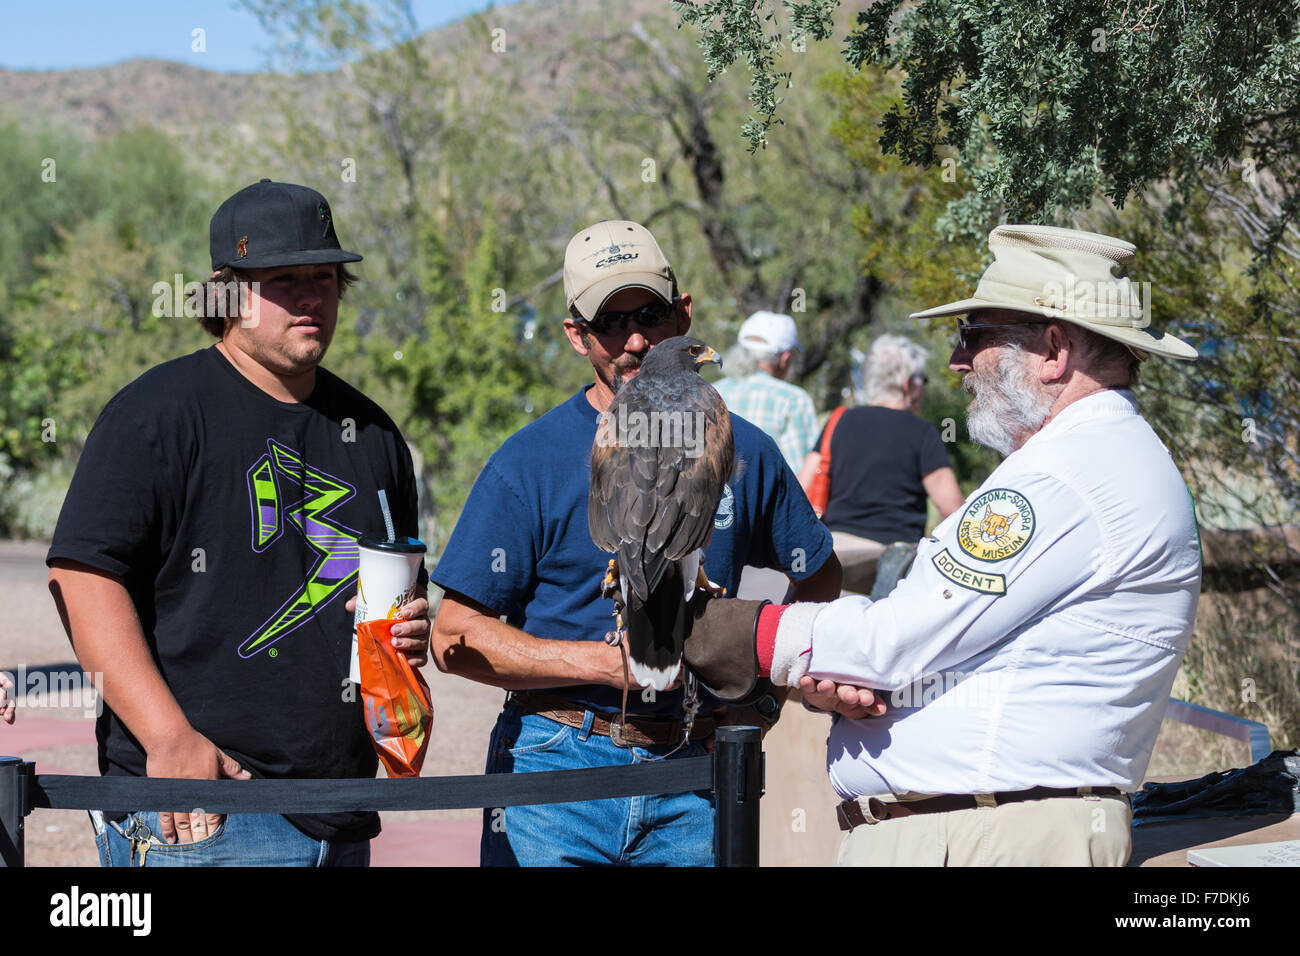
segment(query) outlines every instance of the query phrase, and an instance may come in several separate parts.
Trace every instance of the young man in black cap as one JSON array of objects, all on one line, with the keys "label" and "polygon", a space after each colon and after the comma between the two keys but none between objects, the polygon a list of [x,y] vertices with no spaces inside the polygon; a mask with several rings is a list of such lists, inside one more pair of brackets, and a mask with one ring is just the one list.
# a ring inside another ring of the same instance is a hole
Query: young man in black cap
[{"label": "young man in black cap", "polygon": [[[203,317],[204,327],[220,337],[216,346],[154,367],[113,397],[91,431],[63,507],[47,559],[52,593],[81,664],[94,677],[107,705],[97,727],[100,770],[104,774],[206,779],[374,777],[378,764],[354,686],[348,683],[359,536],[383,526],[377,492],[386,491],[398,534],[417,534],[416,487],[410,455],[395,425],[376,404],[319,366],[333,335],[342,288],[353,279],[342,265],[362,258],[340,248],[327,200],[313,189],[264,179],[227,199],[213,217],[209,235],[214,279],[238,282],[238,313]],[[376,813],[218,815],[107,809],[91,813],[103,865],[365,865],[380,824]],[[422,572],[419,598],[404,606],[393,642],[417,667],[426,661],[429,625]]]}]

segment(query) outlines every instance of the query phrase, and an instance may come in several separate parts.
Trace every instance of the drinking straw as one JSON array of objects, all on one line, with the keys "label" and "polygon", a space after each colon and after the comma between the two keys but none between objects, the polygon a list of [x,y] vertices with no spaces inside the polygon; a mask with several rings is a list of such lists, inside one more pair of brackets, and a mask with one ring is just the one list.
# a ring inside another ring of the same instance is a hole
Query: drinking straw
[{"label": "drinking straw", "polygon": [[381,489],[378,492],[380,505],[387,534],[387,538],[390,542],[395,540],[395,531],[385,490]]}]

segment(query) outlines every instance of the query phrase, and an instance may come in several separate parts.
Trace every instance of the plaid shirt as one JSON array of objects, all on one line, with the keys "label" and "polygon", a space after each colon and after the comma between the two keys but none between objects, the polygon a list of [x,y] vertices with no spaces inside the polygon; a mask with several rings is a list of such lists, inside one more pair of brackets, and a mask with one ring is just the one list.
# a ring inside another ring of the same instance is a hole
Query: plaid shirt
[{"label": "plaid shirt", "polygon": [[777,379],[761,369],[743,378],[726,378],[714,385],[730,411],[751,422],[775,440],[790,467],[797,472],[816,441],[818,430],[814,405],[809,395],[800,387]]}]

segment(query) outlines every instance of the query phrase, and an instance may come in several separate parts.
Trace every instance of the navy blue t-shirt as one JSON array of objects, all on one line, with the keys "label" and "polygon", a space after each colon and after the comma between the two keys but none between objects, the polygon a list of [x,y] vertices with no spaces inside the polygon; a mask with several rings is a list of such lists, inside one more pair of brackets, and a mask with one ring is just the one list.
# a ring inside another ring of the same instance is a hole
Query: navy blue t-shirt
[{"label": "navy blue t-shirt", "polygon": [[[538,638],[581,641],[600,640],[613,626],[613,602],[600,596],[600,583],[611,556],[593,544],[587,523],[590,459],[599,415],[583,391],[511,436],[490,459],[477,479],[432,579],[439,587],[459,593],[504,615],[508,623]],[[709,579],[735,594],[744,565],[779,569],[798,581],[818,571],[832,553],[831,535],[819,521],[774,441],[749,422],[731,415],[739,475],[726,488],[715,517],[715,530],[706,551],[705,568]],[[602,684],[559,687],[550,692],[595,710],[618,711],[622,691]],[[661,693],[649,704],[634,690],[628,697],[629,713],[680,714],[681,692]]]}]

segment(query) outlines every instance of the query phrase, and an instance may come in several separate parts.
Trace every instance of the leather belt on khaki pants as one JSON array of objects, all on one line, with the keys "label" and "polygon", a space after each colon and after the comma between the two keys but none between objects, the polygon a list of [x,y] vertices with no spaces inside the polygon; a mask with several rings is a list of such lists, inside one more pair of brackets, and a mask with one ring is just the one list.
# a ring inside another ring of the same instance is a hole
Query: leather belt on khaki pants
[{"label": "leather belt on khaki pants", "polygon": [[[637,746],[642,747],[674,745],[681,741],[684,731],[684,723],[679,720],[666,720],[630,715],[624,720],[617,714],[608,717],[594,711],[590,733],[610,738],[615,745],[623,747]],[[533,691],[512,692],[509,701],[527,713],[535,714],[570,727],[581,729],[585,724],[588,710],[571,701]],[[716,726],[714,716],[698,715],[692,730],[692,740],[703,741],[713,736]]]},{"label": "leather belt on khaki pants", "polygon": [[948,812],[958,810],[1051,798],[1096,796],[1103,797],[1119,796],[1121,791],[1113,787],[1059,789],[1043,787],[1036,787],[1019,791],[1001,792],[984,795],[939,795],[903,803],[885,801],[875,797],[861,797],[843,801],[836,809],[840,829],[847,831],[857,826],[873,824],[914,814]]}]

